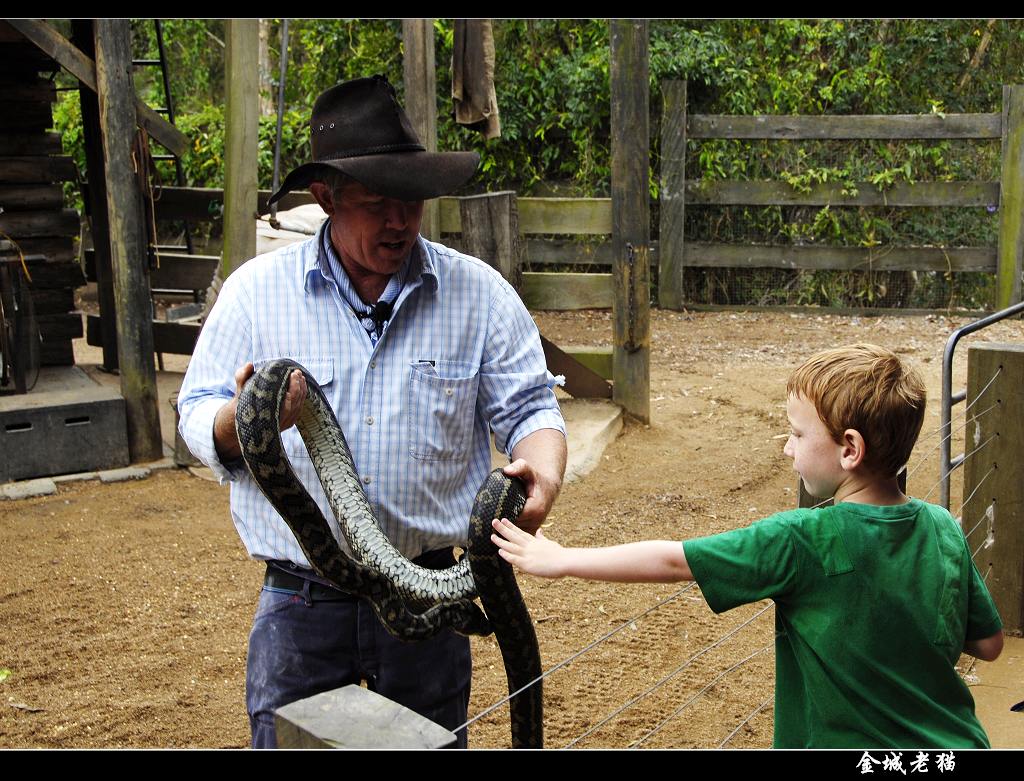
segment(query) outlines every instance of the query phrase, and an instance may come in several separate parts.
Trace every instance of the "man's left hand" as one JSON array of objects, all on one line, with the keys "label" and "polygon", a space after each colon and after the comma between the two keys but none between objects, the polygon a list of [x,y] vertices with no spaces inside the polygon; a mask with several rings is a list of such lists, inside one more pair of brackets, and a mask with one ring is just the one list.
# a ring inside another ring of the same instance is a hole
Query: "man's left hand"
[{"label": "man's left hand", "polygon": [[565,439],[561,432],[551,429],[541,429],[523,438],[513,450],[513,461],[502,470],[506,475],[520,478],[525,483],[527,491],[527,503],[515,524],[533,535],[547,516],[560,491],[566,463],[566,450]]}]

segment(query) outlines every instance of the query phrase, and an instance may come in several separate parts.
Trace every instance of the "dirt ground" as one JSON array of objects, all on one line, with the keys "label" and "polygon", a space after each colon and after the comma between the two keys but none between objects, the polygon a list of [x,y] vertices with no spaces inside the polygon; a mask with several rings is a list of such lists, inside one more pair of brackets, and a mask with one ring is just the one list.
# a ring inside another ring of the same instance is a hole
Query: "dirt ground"
[{"label": "dirt ground", "polygon": [[[227,489],[179,470],[167,470],[136,483],[67,483],[53,496],[0,503],[0,679],[0,737],[0,747],[243,747],[249,740],[244,704],[244,655],[263,567],[248,560],[229,520]],[[783,400],[785,376],[795,363],[818,348],[867,340],[891,347],[916,364],[925,376],[932,401],[922,437],[937,429],[941,354],[948,333],[966,320],[937,316],[862,318],[790,313],[652,313],[652,318],[651,426],[629,424],[590,476],[565,488],[550,517],[549,534],[565,544],[612,544],[639,538],[679,539],[726,530],[795,504],[795,476],[781,452],[787,429]],[[716,747],[732,736],[729,747],[766,747],[772,742],[773,612],[768,602],[714,616],[695,587],[680,594],[678,585],[626,586],[520,578],[537,628],[546,669],[663,600],[669,600],[545,679],[546,745],[563,747],[630,704],[576,744],[582,747]],[[610,344],[612,320],[607,312],[537,314],[543,333],[560,345]],[[506,682],[494,639],[474,638],[473,715],[504,696]],[[911,479],[910,492],[924,498],[938,480],[937,436],[921,442],[911,464],[923,464]],[[477,748],[509,745],[506,706],[472,725],[469,742]],[[985,331],[987,341],[1021,341],[1024,325],[1014,322]],[[957,383],[965,381],[966,347],[961,347]]]}]

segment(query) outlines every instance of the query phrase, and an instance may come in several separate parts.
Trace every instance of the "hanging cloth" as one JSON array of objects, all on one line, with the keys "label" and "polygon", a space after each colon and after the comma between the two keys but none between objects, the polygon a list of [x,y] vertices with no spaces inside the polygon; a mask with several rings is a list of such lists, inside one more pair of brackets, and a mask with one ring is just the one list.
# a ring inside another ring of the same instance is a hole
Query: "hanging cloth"
[{"label": "hanging cloth", "polygon": [[455,22],[452,64],[452,96],[454,103],[456,121],[482,133],[485,139],[497,138],[501,135],[500,121],[494,83],[495,53],[491,21],[487,19],[462,19]]}]

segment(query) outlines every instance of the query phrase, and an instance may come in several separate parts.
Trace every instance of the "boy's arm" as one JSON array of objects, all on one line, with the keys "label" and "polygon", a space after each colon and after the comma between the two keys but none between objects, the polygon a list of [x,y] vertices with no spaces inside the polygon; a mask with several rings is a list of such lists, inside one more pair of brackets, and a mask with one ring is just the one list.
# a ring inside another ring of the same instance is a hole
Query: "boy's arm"
[{"label": "boy's arm", "polygon": [[682,543],[669,541],[646,541],[604,548],[565,548],[544,536],[540,530],[533,536],[521,530],[506,519],[496,520],[492,523],[496,532],[491,539],[499,548],[499,554],[522,571],[539,576],[553,578],[569,576],[587,579],[620,582],[671,582],[694,579],[686,560]]},{"label": "boy's arm", "polygon": [[1000,630],[989,637],[977,640],[969,640],[965,642],[964,648],[964,652],[984,661],[994,661],[1000,654],[1003,648],[1003,631]]}]

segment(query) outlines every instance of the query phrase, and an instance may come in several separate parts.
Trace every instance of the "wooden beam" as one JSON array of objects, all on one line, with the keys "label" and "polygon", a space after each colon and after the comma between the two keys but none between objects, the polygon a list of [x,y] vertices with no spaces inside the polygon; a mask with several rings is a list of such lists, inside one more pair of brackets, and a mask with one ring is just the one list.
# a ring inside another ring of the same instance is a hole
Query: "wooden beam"
[{"label": "wooden beam", "polygon": [[1003,89],[1004,122],[1003,126],[1000,214],[998,245],[998,266],[996,284],[996,309],[1002,309],[1021,301],[1022,289],[1021,277],[1024,270],[1024,85],[1005,85]]},{"label": "wooden beam", "polygon": [[[170,253],[162,252],[159,256],[159,265],[150,269],[150,285],[152,289],[205,291],[220,261],[220,256],[198,255],[190,255],[183,253]],[[90,281],[96,281],[95,255],[93,250],[86,250],[84,254],[86,274]]]},{"label": "wooden beam", "polygon": [[0,231],[8,235],[18,237],[78,236],[80,230],[79,213],[73,209],[61,209],[56,211],[52,210],[36,211],[6,211],[0,215]]},{"label": "wooden beam", "polygon": [[686,182],[686,202],[692,205],[746,205],[823,206],[960,207],[994,206],[999,200],[999,182],[931,182],[899,183],[882,190],[869,182],[861,182],[845,185],[838,183],[823,183],[811,185],[808,191],[800,191],[783,181],[738,181],[700,180]]},{"label": "wooden beam", "polygon": [[76,180],[76,169],[72,158],[65,156],[7,156],[0,158],[0,181],[7,183],[48,183]]},{"label": "wooden beam", "polygon": [[[68,259],[64,260],[52,260],[48,258],[34,258],[26,257],[26,264],[32,279],[32,286],[33,290],[42,288],[77,287],[84,285],[86,281],[77,260]],[[28,257],[29,253],[25,245],[30,242],[18,242]],[[71,245],[71,240],[67,239],[67,244]]]},{"label": "wooden beam", "polygon": [[875,115],[841,116],[836,115],[796,116],[765,115],[757,116],[735,115],[690,115],[688,133],[691,138],[778,139],[995,139],[1001,138],[1001,116],[994,114],[969,114]]},{"label": "wooden beam", "polygon": [[532,310],[557,310],[561,311],[596,308],[609,309],[613,307],[612,274],[544,273],[523,273],[523,280],[520,292],[525,305]]},{"label": "wooden beam", "polygon": [[146,232],[140,193],[132,161],[133,141],[136,137],[129,20],[98,19],[95,23],[96,81],[102,131],[115,296],[117,313],[118,357],[122,395],[125,399],[129,453],[133,461],[150,461],[161,458],[162,450],[153,349],[150,291],[142,259],[146,258]]},{"label": "wooden beam", "polygon": [[[541,343],[548,369],[552,374],[565,376],[564,391],[577,398],[612,398],[612,385],[600,374],[573,355],[561,349],[541,335]],[[607,362],[610,369],[611,353],[607,352]]]},{"label": "wooden beam", "polygon": [[650,389],[649,236],[649,47],[647,21],[639,20],[614,20],[610,22],[611,154],[612,229],[615,263],[613,267],[614,313],[613,341],[614,399],[629,414],[646,423],[650,420]]},{"label": "wooden beam", "polygon": [[686,266],[708,268],[772,268],[891,271],[896,270],[940,271],[976,271],[993,273],[996,263],[996,251],[988,248],[894,247],[883,246],[872,248],[823,246],[782,246],[705,243],[693,242],[687,245],[683,261]]},{"label": "wooden beam", "polygon": [[[194,347],[200,331],[201,326],[193,323],[182,323],[159,321],[151,321],[155,352],[182,355],[191,355],[194,351]],[[101,318],[96,315],[86,315],[86,339],[88,344],[95,346],[100,345],[101,333]]]},{"label": "wooden beam", "polygon": [[60,209],[63,205],[63,194],[60,185],[44,184],[6,185],[0,185],[0,209],[7,213],[24,210],[28,211],[41,209],[48,210]]},{"label": "wooden beam", "polygon": [[[222,219],[224,196],[224,191],[220,188],[201,188],[165,186],[156,191],[157,220],[218,221]],[[309,191],[295,191],[288,193],[277,202],[280,211],[316,202]],[[257,198],[258,211],[261,215],[269,213],[268,201],[271,194],[271,190],[259,190]]]},{"label": "wooden beam", "polygon": [[460,206],[462,227],[462,251],[472,256],[479,258],[493,267],[517,290],[521,287],[521,250],[516,203],[516,195],[513,190],[460,198]]},{"label": "wooden beam", "polygon": [[[1024,627],[1024,486],[1016,467],[1024,458],[1024,396],[1019,392],[1024,383],[1024,344],[981,343],[968,346],[968,401],[979,399],[984,392],[985,399],[967,413],[966,438],[973,452],[964,462],[964,497],[971,497],[962,510],[962,522],[975,563],[982,576],[988,575],[987,585],[1007,631],[1019,633]],[[998,399],[997,411],[984,415],[982,410]]]},{"label": "wooden beam", "polygon": [[7,134],[0,136],[0,156],[47,156],[62,153],[62,141],[60,136],[57,132],[48,131],[42,134]]},{"label": "wooden beam", "polygon": [[[41,21],[25,19],[8,19],[8,23],[77,78],[91,90],[97,92],[96,63],[84,54],[50,25]],[[183,133],[138,98],[133,93],[132,98],[137,115],[133,120],[173,154],[181,157],[190,147],[190,141]]]},{"label": "wooden beam", "polygon": [[39,101],[50,103],[56,101],[56,88],[54,83],[48,79],[42,78],[17,83],[7,84],[0,84],[0,103],[4,104],[17,101]]},{"label": "wooden beam", "polygon": [[[402,21],[403,37],[403,76],[405,91],[405,109],[420,140],[429,152],[437,152],[437,106],[435,48],[433,18],[407,18]],[[420,232],[428,239],[435,241],[440,240],[440,220],[436,198],[425,202]]]},{"label": "wooden beam", "polygon": [[679,310],[684,306],[683,263],[685,216],[685,205],[688,195],[685,173],[687,112],[687,81],[663,81],[662,86],[663,104],[661,134],[661,178],[659,235],[662,243],[659,265],[658,301],[661,308]]},{"label": "wooden beam", "polygon": [[[106,371],[112,372],[118,369],[117,318],[114,286],[110,230],[102,133],[98,95],[80,83],[79,96],[86,163],[86,178],[90,182],[82,196],[88,199],[87,208],[90,217],[95,257],[93,278],[97,283],[97,297],[102,323],[102,365]],[[95,52],[94,20],[86,19],[72,20],[73,43],[88,57],[94,58]]]},{"label": "wooden beam", "polygon": [[258,102],[258,20],[231,19],[227,22],[225,148],[224,236],[221,270],[224,279],[236,268],[256,254],[257,164],[259,107]]},{"label": "wooden beam", "polygon": [[[545,198],[519,197],[517,201],[520,223],[520,230],[523,235],[536,234],[593,235],[607,235],[612,233],[612,215],[611,198]],[[460,233],[462,229],[459,214],[458,198],[439,198],[442,233]]]}]

